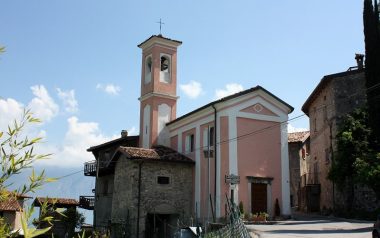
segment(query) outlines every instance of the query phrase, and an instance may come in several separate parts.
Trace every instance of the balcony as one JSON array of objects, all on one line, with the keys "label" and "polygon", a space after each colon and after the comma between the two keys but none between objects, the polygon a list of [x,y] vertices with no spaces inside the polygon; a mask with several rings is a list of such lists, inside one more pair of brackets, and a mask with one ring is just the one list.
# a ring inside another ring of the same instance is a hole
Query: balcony
[{"label": "balcony", "polygon": [[85,209],[90,210],[94,210],[95,201],[95,197],[93,196],[80,196],[79,201],[79,207]]},{"label": "balcony", "polygon": [[97,166],[97,162],[96,160],[92,160],[94,161],[85,162],[84,167],[84,175],[87,176],[96,176]]},{"label": "balcony", "polygon": [[107,161],[100,161],[99,164],[99,171],[97,171],[97,169],[98,161],[94,160],[93,161],[85,162],[84,165],[84,175],[87,176],[98,176],[100,177],[105,175],[112,174],[114,171],[114,166],[108,166],[108,165]]}]

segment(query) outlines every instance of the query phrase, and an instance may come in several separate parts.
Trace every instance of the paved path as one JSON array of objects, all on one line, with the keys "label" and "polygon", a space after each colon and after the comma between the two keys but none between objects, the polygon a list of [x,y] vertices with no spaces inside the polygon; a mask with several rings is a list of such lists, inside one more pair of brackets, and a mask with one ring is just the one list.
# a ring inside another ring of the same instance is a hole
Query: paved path
[{"label": "paved path", "polygon": [[247,228],[257,234],[261,238],[288,238],[292,237],[297,238],[343,238],[347,237],[352,238],[372,238],[371,233],[373,225],[373,222],[343,220],[322,218],[304,218],[300,220],[281,221],[273,225],[247,225]]}]

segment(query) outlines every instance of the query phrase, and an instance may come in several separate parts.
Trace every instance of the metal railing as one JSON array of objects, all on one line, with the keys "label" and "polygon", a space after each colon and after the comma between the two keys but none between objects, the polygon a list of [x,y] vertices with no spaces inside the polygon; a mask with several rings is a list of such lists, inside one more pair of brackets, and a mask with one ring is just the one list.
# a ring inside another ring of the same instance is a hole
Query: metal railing
[{"label": "metal railing", "polygon": [[79,207],[85,209],[90,210],[94,210],[95,200],[95,196],[80,196],[79,199]]},{"label": "metal railing", "polygon": [[84,163],[84,175],[87,176],[94,176],[96,175],[97,167],[97,161],[95,160],[87,162]]}]

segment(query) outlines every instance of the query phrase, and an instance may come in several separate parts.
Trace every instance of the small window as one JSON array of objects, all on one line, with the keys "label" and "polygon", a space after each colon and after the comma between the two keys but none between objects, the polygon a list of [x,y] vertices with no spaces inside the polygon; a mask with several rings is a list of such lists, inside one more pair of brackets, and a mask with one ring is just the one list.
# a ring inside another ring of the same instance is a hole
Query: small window
[{"label": "small window", "polygon": [[185,151],[186,153],[193,152],[195,149],[195,141],[194,134],[190,134],[186,136],[185,147]]},{"label": "small window", "polygon": [[302,148],[302,157],[304,160],[306,156],[306,152],[304,148]]},{"label": "small window", "polygon": [[194,150],[194,134],[191,134],[190,137],[190,152],[193,152]]},{"label": "small window", "polygon": [[209,144],[210,146],[214,146],[214,127],[210,127],[209,138]]},{"label": "small window", "polygon": [[170,178],[166,176],[158,176],[157,179],[157,183],[160,184],[169,184],[170,182]]}]

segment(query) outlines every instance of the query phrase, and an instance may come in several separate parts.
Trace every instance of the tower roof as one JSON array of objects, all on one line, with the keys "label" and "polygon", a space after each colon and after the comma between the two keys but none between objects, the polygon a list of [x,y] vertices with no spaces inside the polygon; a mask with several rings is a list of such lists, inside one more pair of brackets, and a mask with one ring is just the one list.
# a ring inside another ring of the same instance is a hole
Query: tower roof
[{"label": "tower roof", "polygon": [[172,47],[177,47],[183,43],[180,41],[168,38],[165,37],[160,34],[158,35],[153,35],[146,40],[139,44],[138,47],[143,49],[148,47],[152,45],[154,43],[161,43],[167,45],[174,46]]}]

